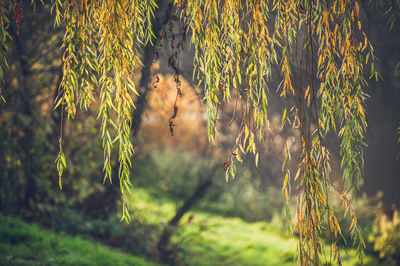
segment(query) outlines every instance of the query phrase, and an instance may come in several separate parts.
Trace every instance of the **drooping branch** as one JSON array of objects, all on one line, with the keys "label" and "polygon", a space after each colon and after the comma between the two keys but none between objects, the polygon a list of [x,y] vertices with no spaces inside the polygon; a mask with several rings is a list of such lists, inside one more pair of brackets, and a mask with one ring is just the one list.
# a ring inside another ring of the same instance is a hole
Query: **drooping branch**
[{"label": "drooping branch", "polygon": [[[341,230],[336,217],[329,204],[328,194],[332,188],[330,184],[330,158],[325,139],[331,133],[335,132],[340,142],[343,174],[347,191],[357,190],[362,171],[363,159],[362,147],[366,124],[363,88],[367,85],[363,74],[364,62],[374,58],[373,49],[362,29],[358,1],[296,1],[292,0],[256,1],[212,1],[176,0],[178,7],[187,14],[186,19],[192,30],[192,42],[195,47],[195,57],[196,75],[204,87],[206,107],[209,119],[208,134],[213,141],[217,120],[217,112],[222,102],[229,101],[232,92],[236,90],[246,103],[242,112],[242,122],[234,149],[230,155],[225,168],[231,175],[235,174],[234,158],[241,161],[241,155],[251,152],[257,156],[254,139],[257,134],[262,139],[263,131],[268,123],[267,110],[271,67],[276,64],[280,66],[282,80],[278,88],[281,97],[286,100],[286,108],[282,116],[282,124],[287,121],[300,131],[302,147],[299,167],[294,181],[298,182],[298,193],[304,195],[298,202],[295,228],[299,233],[299,264],[319,264],[323,249],[322,230],[326,223],[330,233],[335,238],[331,240],[335,260],[340,263],[337,243]],[[290,193],[290,173],[287,169],[284,181],[283,190],[288,200]],[[350,228],[353,238],[359,240],[359,248],[363,243],[356,224]],[[283,168],[291,156],[287,151]],[[372,66],[372,76],[376,74]]]}]

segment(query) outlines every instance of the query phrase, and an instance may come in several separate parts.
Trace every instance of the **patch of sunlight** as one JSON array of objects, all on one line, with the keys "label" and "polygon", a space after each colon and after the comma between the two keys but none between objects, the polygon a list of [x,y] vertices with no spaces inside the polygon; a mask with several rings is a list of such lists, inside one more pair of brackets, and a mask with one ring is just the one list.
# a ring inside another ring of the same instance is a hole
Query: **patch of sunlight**
[{"label": "patch of sunlight", "polygon": [[[272,225],[266,222],[248,223],[239,218],[226,217],[201,211],[190,211],[180,220],[180,226],[171,240],[179,246],[178,257],[184,264],[193,265],[296,265],[297,239],[274,229]],[[148,223],[165,224],[174,216],[177,206],[170,198],[152,198],[148,190],[136,188],[132,194],[130,206],[133,216],[138,217]],[[359,265],[355,250],[350,250],[346,253],[342,252],[343,265]],[[364,261],[364,265],[376,265],[377,261],[367,256]],[[328,246],[325,254],[329,257],[329,250]]]}]

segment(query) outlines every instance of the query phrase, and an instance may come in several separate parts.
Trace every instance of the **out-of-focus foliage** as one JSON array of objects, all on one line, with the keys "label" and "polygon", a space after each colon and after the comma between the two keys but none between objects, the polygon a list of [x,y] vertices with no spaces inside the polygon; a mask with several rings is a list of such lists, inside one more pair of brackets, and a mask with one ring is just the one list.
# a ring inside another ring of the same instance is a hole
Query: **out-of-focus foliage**
[{"label": "out-of-focus foliage", "polygon": [[[56,45],[60,37],[60,33],[53,29],[51,21],[52,19],[42,13],[43,9],[39,5],[33,21],[33,12],[25,12],[25,20],[21,21],[19,33],[17,25],[9,25],[8,31],[13,40],[7,40],[7,44],[12,50],[3,59],[9,61],[9,71],[5,72],[4,83],[6,90],[2,93],[7,100],[7,104],[0,104],[0,134],[1,138],[0,149],[0,176],[1,180],[0,195],[1,210],[15,214],[22,214],[26,217],[32,218],[40,216],[35,211],[43,209],[46,204],[50,208],[56,201],[65,201],[65,195],[55,196],[59,193],[51,186],[55,183],[51,177],[54,170],[54,157],[47,151],[55,151],[53,140],[58,138],[57,126],[53,127],[57,117],[57,113],[51,113],[50,103],[55,92],[51,87],[56,87],[60,63],[58,50],[51,50],[47,48]],[[22,35],[29,30],[32,35],[22,41]],[[44,204],[34,204],[39,201]],[[35,205],[36,209],[30,209]]]},{"label": "out-of-focus foliage", "polygon": [[[156,198],[168,197],[173,199],[177,202],[181,202],[190,197],[198,184],[213,174],[213,185],[204,197],[195,207],[199,209],[217,214],[235,217],[240,217],[248,221],[270,221],[275,217],[280,219],[283,223],[285,202],[281,195],[281,190],[273,186],[259,188],[256,171],[247,166],[238,166],[238,177],[227,187],[224,179],[218,178],[222,173],[222,167],[216,172],[212,174],[212,168],[220,162],[204,159],[193,153],[163,150],[152,151],[152,152],[146,156],[137,159],[138,164],[134,169],[137,186],[147,189]],[[285,228],[286,223],[280,224]]]},{"label": "out-of-focus foliage", "polygon": [[[115,186],[104,185],[100,183],[103,156],[101,143],[93,144],[92,139],[97,139],[100,125],[96,118],[97,103],[88,110],[77,115],[74,123],[64,122],[63,139],[69,148],[64,150],[71,163],[70,167],[64,171],[64,192],[58,191],[57,169],[54,163],[60,131],[61,116],[59,110],[53,111],[53,103],[58,94],[57,87],[61,79],[62,55],[58,46],[62,40],[62,32],[54,27],[54,20],[49,14],[48,6],[37,5],[34,10],[26,8],[18,36],[15,24],[8,29],[13,39],[7,41],[10,48],[8,55],[9,69],[5,74],[3,95],[8,103],[0,105],[0,181],[0,207],[3,212],[21,216],[27,219],[35,220],[46,226],[56,227],[57,223],[61,227],[68,223],[69,208],[79,209],[92,218],[106,217],[114,215],[118,196]],[[102,193],[107,190],[104,197],[97,195]]]},{"label": "out-of-focus foliage", "polygon": [[391,31],[399,18],[400,18],[400,1],[398,0],[387,1],[381,0],[369,0],[369,2],[374,4],[377,6],[375,7],[380,7],[387,8],[386,15],[388,15],[387,26],[389,31]]},{"label": "out-of-focus foliage", "polygon": [[400,219],[397,209],[393,213],[392,219],[386,215],[383,215],[377,218],[375,223],[373,227],[373,230],[369,237],[369,241],[375,245],[373,247],[375,252],[379,253],[379,258],[387,264],[390,265],[397,265],[400,260]]}]

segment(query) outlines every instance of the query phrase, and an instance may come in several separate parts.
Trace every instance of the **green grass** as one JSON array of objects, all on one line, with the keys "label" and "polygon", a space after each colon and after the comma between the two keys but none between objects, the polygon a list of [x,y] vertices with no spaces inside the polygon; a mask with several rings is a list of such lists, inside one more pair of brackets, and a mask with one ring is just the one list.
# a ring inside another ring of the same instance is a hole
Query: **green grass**
[{"label": "green grass", "polygon": [[31,225],[14,218],[4,216],[0,214],[0,265],[80,265],[78,266],[89,265],[154,265],[141,258],[118,252],[86,240],[83,240],[78,237],[65,236],[41,229],[36,225]]},{"label": "green grass", "polygon": [[[176,245],[175,252],[177,265],[281,265],[296,265],[295,257],[297,240],[277,229],[270,223],[262,222],[252,223],[246,222],[239,218],[230,218],[201,211],[195,210],[186,214],[181,220],[180,225],[171,242]],[[154,265],[143,259],[109,249],[78,237],[65,236],[41,229],[36,225],[29,225],[17,219],[0,215],[0,265]],[[175,214],[176,204],[165,196],[158,196],[146,189],[136,188],[132,194],[130,206],[133,220],[149,225],[156,225],[160,229]],[[342,251],[342,257],[343,265],[359,265],[355,250],[349,249],[347,253]],[[364,261],[364,265],[379,265],[375,258],[368,256]],[[151,227],[153,231],[147,234],[155,234],[154,227]],[[193,215],[191,222],[187,219]],[[144,226],[142,230],[147,230]],[[329,251],[325,254],[329,256]]]},{"label": "green grass", "polygon": [[[180,228],[173,237],[173,242],[178,245],[178,262],[189,265],[296,265],[295,255],[297,244],[297,240],[275,228],[270,224],[265,222],[249,223],[237,218],[229,218],[199,211],[193,211],[186,214],[181,220]],[[168,221],[174,214],[176,206],[174,202],[163,197],[152,197],[148,190],[134,188],[130,205],[133,216],[145,223],[162,224]],[[359,265],[355,250],[350,249],[346,252],[341,252],[343,265]],[[373,257],[367,256],[364,260],[364,265],[380,265]],[[191,214],[195,217],[189,224],[188,219]],[[327,248],[326,255],[330,256]]]}]

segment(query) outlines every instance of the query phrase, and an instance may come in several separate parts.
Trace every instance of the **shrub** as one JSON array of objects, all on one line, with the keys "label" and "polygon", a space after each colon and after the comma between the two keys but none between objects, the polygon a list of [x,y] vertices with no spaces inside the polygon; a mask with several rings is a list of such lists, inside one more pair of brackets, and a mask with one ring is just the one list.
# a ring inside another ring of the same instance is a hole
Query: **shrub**
[{"label": "shrub", "polygon": [[372,232],[369,237],[369,241],[374,244],[374,251],[378,253],[380,259],[389,265],[398,265],[398,262],[400,262],[400,219],[398,211],[394,211],[392,219],[386,215],[383,215],[377,218],[373,228]]}]

